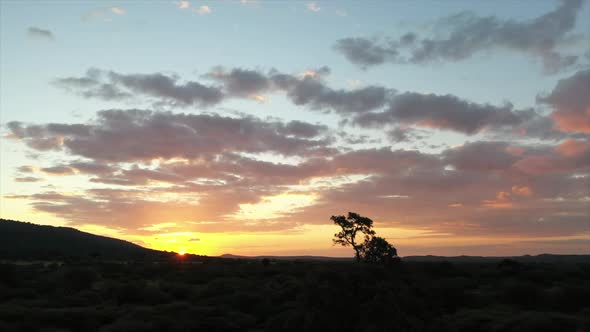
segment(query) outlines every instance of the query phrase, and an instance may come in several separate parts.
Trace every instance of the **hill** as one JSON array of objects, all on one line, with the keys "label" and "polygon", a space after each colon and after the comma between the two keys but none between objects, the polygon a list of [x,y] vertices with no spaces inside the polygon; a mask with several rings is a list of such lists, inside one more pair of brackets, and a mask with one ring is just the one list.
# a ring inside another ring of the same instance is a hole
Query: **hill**
[{"label": "hill", "polygon": [[131,259],[142,259],[150,257],[154,258],[173,255],[168,253],[145,248],[127,241],[86,233],[73,228],[47,226],[11,220],[0,219],[0,259],[47,260],[57,260],[65,258],[92,258],[126,260]]}]

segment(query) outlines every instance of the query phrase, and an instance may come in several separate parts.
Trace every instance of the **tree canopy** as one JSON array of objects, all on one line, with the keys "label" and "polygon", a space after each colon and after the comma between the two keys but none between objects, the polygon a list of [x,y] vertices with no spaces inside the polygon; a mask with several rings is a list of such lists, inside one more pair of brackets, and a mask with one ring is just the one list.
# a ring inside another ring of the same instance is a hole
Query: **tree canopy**
[{"label": "tree canopy", "polygon": [[386,239],[376,236],[376,232],[372,229],[373,225],[373,220],[350,211],[347,216],[332,216],[331,220],[343,229],[334,235],[333,243],[347,247],[351,246],[355,252],[355,260],[358,262],[363,261],[371,263],[385,263],[397,256],[397,249],[388,243]]},{"label": "tree canopy", "polygon": [[388,264],[391,260],[391,259],[397,256],[397,250],[382,237],[374,236],[364,245],[363,249],[363,258],[366,262],[373,263]]}]

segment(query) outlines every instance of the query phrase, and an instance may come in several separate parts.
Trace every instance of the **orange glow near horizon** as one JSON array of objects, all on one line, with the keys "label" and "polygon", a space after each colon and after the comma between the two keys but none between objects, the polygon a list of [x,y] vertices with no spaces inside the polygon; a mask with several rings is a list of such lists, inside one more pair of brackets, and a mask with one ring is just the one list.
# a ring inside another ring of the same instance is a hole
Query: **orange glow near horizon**
[{"label": "orange glow near horizon", "polygon": [[[128,234],[124,231],[101,226],[89,225],[73,226],[81,230],[99,235],[107,236],[129,241],[147,248],[177,253],[180,258],[189,253],[197,255],[214,256],[229,254],[248,256],[271,255],[311,255],[341,257],[350,257],[350,249],[332,245],[331,239],[338,228],[328,223],[320,225],[306,225],[297,230],[276,232],[227,232],[167,232],[165,223],[151,226],[154,233],[149,235]],[[399,227],[386,227],[377,222],[375,228],[379,234],[395,245],[402,256],[431,253],[426,250],[433,250],[432,255],[456,255],[465,254],[459,248],[475,247],[483,243],[488,243],[501,246],[517,245],[523,241],[540,240],[549,240],[553,237],[543,237],[527,238],[516,236],[479,235],[459,236],[449,233],[442,233],[426,229],[415,229]],[[42,219],[38,212],[32,215],[12,216],[2,215],[3,218],[35,222]],[[576,236],[567,236],[556,238],[562,241],[569,240],[590,239],[590,234]],[[493,208],[509,208],[511,204],[501,204],[491,201],[484,205]],[[51,222],[55,226],[67,226],[67,222]],[[531,254],[538,254],[543,252],[527,252]],[[197,237],[199,241],[190,241]],[[487,255],[494,255],[493,251]]]}]

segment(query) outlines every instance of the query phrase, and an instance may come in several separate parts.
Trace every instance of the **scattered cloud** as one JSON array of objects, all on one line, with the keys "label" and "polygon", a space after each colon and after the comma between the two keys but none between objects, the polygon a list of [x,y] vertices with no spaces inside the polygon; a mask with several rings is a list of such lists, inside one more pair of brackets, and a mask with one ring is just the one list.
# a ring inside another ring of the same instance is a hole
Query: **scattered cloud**
[{"label": "scattered cloud", "polygon": [[55,40],[54,34],[49,30],[36,27],[29,27],[27,30],[27,34],[29,38],[40,40],[44,40],[53,41]]},{"label": "scattered cloud", "polygon": [[188,1],[179,1],[178,4],[178,8],[181,9],[188,9],[190,6],[190,2]]},{"label": "scattered cloud", "polygon": [[206,5],[202,5],[195,11],[200,15],[207,15],[212,13],[212,11],[210,7]]},{"label": "scattered cloud", "polygon": [[315,2],[311,2],[306,5],[307,9],[313,12],[317,12],[321,11],[321,9]]},{"label": "scattered cloud", "polygon": [[189,114],[138,110],[105,110],[97,113],[97,118],[94,122],[86,124],[68,125],[52,123],[42,126],[11,122],[7,125],[14,137],[23,141],[31,148],[43,151],[48,150],[64,150],[73,155],[105,162],[147,160],[158,158],[198,158],[226,151],[254,153],[270,152],[285,155],[308,153],[313,154],[322,154],[329,140],[324,135],[326,127],[297,121],[287,122],[268,122],[253,117],[233,118],[210,114],[193,115]]},{"label": "scattered cloud", "polygon": [[577,157],[585,154],[589,152],[590,148],[590,142],[588,141],[579,140],[571,139],[567,139],[560,144],[555,148],[556,152],[566,157]]},{"label": "scattered cloud", "polygon": [[41,168],[40,171],[47,174],[54,175],[70,175],[74,174],[74,170],[72,168],[65,166],[55,166],[51,167]]},{"label": "scattered cloud", "polygon": [[208,107],[218,104],[226,98],[253,98],[264,95],[265,93],[282,92],[296,105],[305,106],[318,111],[332,110],[339,113],[356,113],[377,109],[384,106],[392,91],[381,86],[369,86],[352,90],[338,90],[330,88],[322,79],[331,71],[326,67],[308,71],[302,76],[285,74],[273,69],[265,73],[258,70],[235,68],[228,70],[222,67],[216,67],[209,71],[203,78],[223,84],[221,86],[193,81],[181,82],[178,76],[160,73],[146,74],[126,74],[90,68],[83,77],[68,77],[56,79],[54,85],[86,98],[96,98],[106,100],[122,100],[144,96],[151,99],[156,103],[165,103],[171,106],[191,106]]},{"label": "scattered cloud", "polygon": [[517,195],[524,196],[532,196],[533,194],[533,192],[530,187],[526,186],[513,186],[512,188],[512,192]]},{"label": "scattered cloud", "polygon": [[22,183],[29,182],[37,182],[44,181],[44,179],[35,177],[16,177],[15,176],[14,181]]},{"label": "scattered cloud", "polygon": [[[344,81],[327,66],[283,72],[273,68],[215,67],[195,79],[168,72],[129,73],[91,68],[81,76],[61,77],[53,85],[84,98],[149,108],[102,109],[86,121],[30,123],[11,120],[4,125],[6,140],[25,146],[25,155],[35,155],[28,164],[16,168],[12,177],[17,193],[6,193],[3,198],[28,201],[34,211],[52,214],[76,225],[97,225],[119,229],[126,235],[178,230],[179,224],[189,232],[182,241],[199,242],[198,232],[298,232],[305,226],[328,223],[327,216],[344,211],[357,211],[375,218],[380,227],[406,228],[450,238],[458,236],[553,237],[588,234],[590,191],[590,71],[584,68],[560,80],[551,91],[537,96],[535,108],[520,108],[508,103],[480,103],[455,95],[408,91],[354,80]],[[424,31],[405,31],[401,36],[377,38],[356,37],[340,39],[334,47],[354,63],[366,68],[391,62],[420,64],[466,60],[481,53],[504,49],[540,59],[547,74],[574,67],[579,62],[575,54],[566,54],[568,43],[578,40],[572,33],[580,0],[561,1],[558,8],[538,17],[523,21],[478,16],[464,12],[437,21],[435,35]],[[251,116],[236,112],[231,117],[212,112],[224,102],[240,100],[255,108],[263,108],[270,98],[281,103],[286,100],[302,112],[315,112],[313,119],[329,118],[333,127],[318,123]],[[87,14],[86,19],[97,18],[107,20],[126,13],[122,7],[105,7]],[[179,0],[178,8],[204,15],[211,13],[211,8]],[[53,32],[31,26],[26,32],[29,37],[53,41]],[[431,143],[449,135],[454,147]],[[320,12],[320,7],[315,2],[303,3],[312,12]],[[335,15],[346,16],[347,12],[338,9]],[[37,193],[29,193],[29,188],[39,188]],[[46,180],[47,186],[34,184]]]},{"label": "scattered cloud", "polygon": [[[14,138],[41,152],[46,150],[48,142],[56,142],[52,149],[63,152],[64,156],[84,158],[47,167],[22,166],[17,170],[22,173],[41,172],[50,178],[59,175],[85,174],[91,183],[112,184],[113,189],[88,189],[82,193],[47,192],[30,195],[12,195],[8,198],[29,200],[34,209],[63,217],[75,224],[97,224],[125,229],[130,233],[164,222],[183,223],[193,231],[270,231],[296,229],[303,224],[323,223],[326,215],[340,210],[370,211],[381,224],[395,227],[403,225],[461,235],[499,234],[572,235],[583,231],[588,217],[585,198],[590,196],[590,177],[573,178],[571,174],[590,174],[590,151],[585,140],[566,140],[556,145],[518,145],[512,142],[477,141],[434,153],[384,148],[341,150],[333,148],[327,127],[299,121],[281,122],[251,118],[231,118],[205,114],[196,115],[134,110],[108,110],[97,113],[96,120],[87,123],[26,125],[21,123],[9,123],[8,127]],[[302,204],[279,210],[268,210],[268,215],[256,213],[275,199],[289,203],[289,195],[302,198]],[[258,159],[262,152],[298,157],[299,163],[289,164]],[[245,213],[259,216],[260,221],[249,223],[237,222],[234,217]],[[401,129],[403,135],[415,135],[408,129]],[[542,217],[545,223],[538,227],[537,220]],[[108,220],[92,217],[108,215]]]},{"label": "scattered cloud", "polygon": [[[303,106],[310,110],[323,113],[330,112],[340,115],[345,123],[367,128],[385,128],[387,133],[400,126],[447,130],[469,135],[484,133],[499,138],[510,136],[516,139],[532,138],[553,139],[564,139],[578,132],[585,132],[583,119],[589,104],[584,89],[587,84],[587,71],[581,71],[572,77],[561,81],[550,95],[537,97],[540,105],[548,104],[556,109],[550,117],[532,109],[515,109],[512,104],[495,105],[476,103],[451,95],[441,95],[412,92],[399,92],[394,89],[376,85],[353,86],[348,89],[335,89],[329,86],[326,80],[331,70],[327,67],[306,70],[296,75],[283,73],[275,69],[266,71],[254,69],[214,67],[201,77],[203,81],[182,81],[178,75],[161,73],[141,74],[128,74],[91,68],[82,77],[67,77],[56,79],[54,85],[86,98],[96,98],[110,101],[143,100],[156,106],[183,107],[195,106],[205,108],[217,105],[227,99],[240,98],[266,102],[269,94],[282,93],[296,106]],[[573,127],[580,128],[573,131],[564,130]],[[574,94],[570,98],[565,96],[569,93]]]},{"label": "scattered cloud", "polygon": [[313,2],[309,2],[306,6],[308,10],[312,11],[312,12],[316,13],[322,10],[317,4],[318,3]]},{"label": "scattered cloud", "polygon": [[110,7],[111,12],[117,15],[124,15],[126,12],[123,8],[114,6],[115,7]]},{"label": "scattered cloud", "polygon": [[126,14],[126,10],[121,7],[115,6],[110,7],[105,7],[96,9],[88,12],[81,17],[85,21],[89,21],[98,19],[102,19],[104,21],[111,21],[113,15],[117,16],[121,16]]},{"label": "scattered cloud", "polygon": [[473,134],[488,128],[516,127],[537,116],[532,110],[514,110],[512,105],[496,106],[485,104],[478,104],[464,100],[452,95],[423,94],[406,92],[401,94],[397,94],[390,99],[385,110],[377,112],[367,112],[357,116],[353,121],[359,125],[369,127],[380,127],[393,123],[400,123],[406,125],[414,125],[422,127],[452,130],[467,134]]},{"label": "scattered cloud", "polygon": [[555,122],[555,126],[557,130],[564,132],[590,133],[590,92],[590,69],[587,69],[579,71],[570,77],[560,80],[556,86],[550,94],[537,97],[539,103],[550,105],[554,110],[551,116]]},{"label": "scattered cloud", "polygon": [[396,38],[376,38],[352,37],[338,40],[334,47],[350,61],[365,68],[386,63],[407,63],[420,64],[445,61],[459,61],[467,59],[481,52],[502,49],[518,52],[539,59],[545,72],[552,74],[574,65],[579,60],[577,55],[560,53],[563,46],[578,38],[569,33],[574,29],[578,12],[582,4],[582,0],[565,0],[560,2],[560,6],[554,10],[536,18],[526,21],[503,20],[493,16],[481,17],[469,12],[463,12],[441,19],[436,25],[436,35],[423,37],[414,31],[407,32]]},{"label": "scattered cloud", "polygon": [[92,68],[82,77],[68,77],[55,80],[55,85],[87,98],[96,98],[106,100],[119,100],[131,98],[135,95],[143,95],[155,98],[173,105],[194,105],[205,107],[219,103],[223,97],[223,93],[219,88],[205,85],[192,81],[180,84],[178,77],[166,75],[161,73],[147,74],[122,74],[111,71],[104,71]]}]

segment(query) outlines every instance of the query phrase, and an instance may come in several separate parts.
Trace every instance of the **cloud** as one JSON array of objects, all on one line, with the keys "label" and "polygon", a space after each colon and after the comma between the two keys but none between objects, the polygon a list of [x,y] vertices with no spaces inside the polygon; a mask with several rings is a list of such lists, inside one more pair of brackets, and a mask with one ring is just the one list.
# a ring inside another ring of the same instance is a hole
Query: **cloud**
[{"label": "cloud", "polygon": [[40,170],[41,172],[53,175],[73,175],[75,171],[71,168],[66,166],[53,166],[55,167],[51,167],[41,168]]},{"label": "cloud", "polygon": [[202,5],[195,11],[200,15],[206,15],[211,14],[212,11],[210,7],[206,5]]},{"label": "cloud", "polygon": [[28,183],[44,181],[44,179],[35,177],[15,177],[14,180],[16,182],[24,183]]},{"label": "cloud", "polygon": [[324,67],[311,71],[302,76],[285,74],[273,69],[266,73],[256,70],[236,68],[228,70],[222,67],[215,67],[202,77],[221,84],[221,86],[209,85],[195,81],[181,82],[177,75],[167,75],[162,73],[142,74],[125,74],[92,68],[88,70],[84,76],[58,78],[53,82],[56,86],[86,98],[95,98],[112,101],[123,100],[141,96],[158,103],[165,103],[172,106],[190,106],[209,107],[220,103],[227,98],[255,98],[266,93],[285,93],[294,104],[308,107],[313,110],[346,113],[364,112],[377,109],[384,106],[393,91],[380,86],[368,86],[351,90],[333,89],[324,82],[323,77],[329,74],[330,68]]},{"label": "cloud", "polygon": [[67,125],[55,123],[44,125],[28,125],[18,122],[11,122],[6,125],[14,138],[24,141],[30,147],[41,151],[48,150],[63,150],[73,155],[106,162],[117,161],[149,160],[156,158],[197,158],[224,152],[240,152],[257,153],[268,152],[288,155],[324,153],[329,139],[319,136],[325,133],[326,127],[296,121],[287,123],[279,122],[267,122],[253,117],[233,118],[207,114],[193,115],[189,114],[138,110],[108,110],[98,112],[96,120],[87,124]]},{"label": "cloud", "polygon": [[586,141],[571,139],[567,139],[560,144],[555,148],[556,152],[566,157],[576,157],[581,156],[589,152],[590,148],[590,142]]},{"label": "cloud", "polygon": [[121,7],[115,6],[110,7],[105,7],[96,9],[86,13],[86,14],[82,16],[83,21],[88,21],[97,19],[101,19],[104,21],[112,21],[112,15],[121,16],[126,14],[126,10]]},{"label": "cloud", "polygon": [[113,13],[117,15],[124,15],[126,12],[123,8],[114,6],[112,7],[110,7],[110,11]]},{"label": "cloud", "polygon": [[328,86],[323,79],[331,70],[327,67],[323,67],[313,70],[308,70],[302,75],[293,75],[282,73],[274,69],[266,73],[254,70],[234,69],[229,71],[222,68],[216,68],[205,76],[222,83],[227,94],[233,96],[244,96],[261,94],[267,92],[284,92],[295,105],[306,106],[312,110],[327,111],[334,111],[340,113],[346,113],[363,112],[380,108],[385,104],[392,91],[380,86],[371,86],[350,90],[337,90]]},{"label": "cloud", "polygon": [[114,168],[110,165],[93,162],[81,161],[77,161],[75,162],[71,162],[64,166],[74,169],[79,173],[99,175],[111,173],[114,171]]},{"label": "cloud", "polygon": [[17,171],[21,173],[33,173],[35,172],[35,168],[32,166],[28,165],[24,165],[17,168]]},{"label": "cloud", "polygon": [[178,4],[178,8],[181,9],[188,9],[190,6],[190,2],[188,1],[179,1]]},{"label": "cloud", "polygon": [[[347,89],[334,89],[325,81],[331,70],[327,67],[307,70],[301,74],[287,74],[274,69],[266,71],[254,69],[215,67],[200,77],[207,82],[191,81],[182,81],[178,75],[158,73],[144,74],[127,74],[90,68],[84,76],[58,78],[53,82],[56,86],[86,98],[95,98],[111,101],[116,101],[144,99],[158,107],[164,105],[175,107],[210,107],[232,98],[266,101],[268,94],[284,94],[293,104],[321,113],[336,113],[344,119],[343,123],[356,125],[367,128],[385,128],[388,133],[401,133],[393,129],[401,126],[449,130],[469,135],[480,133],[501,138],[509,136],[519,139],[525,138],[560,139],[567,138],[571,134],[555,130],[554,119],[559,120],[570,113],[555,112],[552,119],[531,109],[516,110],[511,104],[497,105],[476,103],[451,95],[441,95],[410,92],[398,92],[394,89],[376,85],[369,85]],[[551,96],[539,97],[539,103],[557,103],[557,94],[564,89],[558,87]],[[584,93],[575,92],[579,100],[575,112],[584,111]],[[584,82],[569,85],[568,91],[577,86],[584,87]],[[44,142],[48,147],[53,142]]]},{"label": "cloud", "polygon": [[559,81],[551,93],[537,97],[537,101],[542,104],[550,105],[554,110],[551,116],[555,122],[555,126],[557,130],[564,132],[590,133],[590,92],[590,69],[585,69],[577,72],[572,76]]},{"label": "cloud", "polygon": [[533,194],[533,192],[530,187],[526,186],[513,186],[511,189],[514,194],[522,196],[532,196]]},{"label": "cloud", "polygon": [[27,34],[29,38],[40,40],[54,41],[55,39],[54,34],[49,30],[39,28],[35,27],[29,27],[27,30]]},{"label": "cloud", "polygon": [[[75,172],[88,175],[91,183],[113,184],[113,188],[89,189],[81,193],[48,192],[29,195],[9,195],[4,197],[29,200],[34,209],[65,218],[76,225],[95,224],[122,229],[130,235],[152,225],[170,221],[182,224],[192,231],[207,232],[294,230],[305,224],[326,223],[326,216],[348,210],[369,214],[382,226],[405,227],[441,232],[455,236],[565,236],[579,234],[587,229],[587,198],[590,194],[590,151],[586,140],[565,140],[554,145],[518,145],[513,142],[472,142],[437,153],[377,148],[347,151],[329,150],[332,141],[325,139],[329,128],[298,121],[287,122],[265,121],[253,117],[231,118],[205,114],[194,115],[132,110],[110,110],[97,113],[96,120],[87,123],[26,125],[12,122],[7,126],[14,137],[34,148],[39,145],[36,140],[61,142],[55,149],[65,152],[63,162],[54,166],[40,168],[48,177]],[[243,206],[255,206],[286,194],[313,195],[314,200],[302,208],[278,214],[265,222],[244,223],[233,218]],[[258,159],[258,154],[267,152],[298,157],[298,163],[290,164]],[[25,173],[35,171],[32,166],[23,166],[18,171]],[[73,156],[87,159],[68,161]]]},{"label": "cloud", "polygon": [[516,145],[505,142],[483,141],[468,143],[458,147],[449,149],[442,153],[446,161],[456,169],[461,171],[494,172],[500,172],[509,173],[515,176],[523,176],[519,173],[531,175],[546,175],[554,173],[580,172],[584,174],[590,170],[590,143],[583,141],[576,141],[568,139],[555,146],[547,145],[534,146]]},{"label": "cloud", "polygon": [[378,45],[377,39],[370,39],[358,37],[354,38],[345,38],[337,41],[334,47],[337,51],[344,54],[347,59],[353,63],[366,67],[370,66],[379,65],[389,61],[397,60],[399,53],[396,49]]},{"label": "cloud", "polygon": [[[326,66],[295,75],[272,70],[215,67],[201,77],[207,83],[184,81],[175,74],[126,74],[92,68],[83,76],[57,79],[56,84],[88,98],[122,100],[138,96],[173,105],[206,107],[216,105],[229,98],[250,98],[257,95],[280,93],[293,103],[317,112],[332,112],[354,124],[367,128],[384,128],[383,136],[394,142],[417,140],[430,131],[419,128],[451,130],[469,135],[494,133],[494,140],[470,142],[434,154],[411,150],[392,150],[389,145],[378,144],[379,148],[337,147],[339,140],[361,144],[375,144],[371,137],[349,134],[346,125],[338,128],[338,140],[333,135],[335,131],[327,126],[301,121],[284,121],[246,116],[222,116],[217,114],[168,112],[133,109],[99,110],[91,121],[76,123],[51,123],[33,124],[13,121],[6,124],[8,138],[26,145],[44,157],[44,151],[50,151],[51,165],[19,167],[15,182],[38,181],[30,173],[41,173],[49,182],[57,176],[77,174],[90,185],[84,190],[7,195],[3,198],[28,200],[33,209],[64,218],[75,225],[99,225],[124,230],[125,234],[145,234],[145,227],[170,222],[185,225],[189,231],[210,232],[299,230],[302,225],[327,223],[328,216],[350,210],[369,215],[381,226],[416,229],[456,236],[548,237],[577,235],[587,232],[588,202],[590,195],[590,142],[582,129],[559,126],[557,114],[570,116],[586,109],[588,101],[583,93],[587,74],[583,71],[559,82],[551,93],[538,97],[539,105],[550,105],[553,117],[544,116],[530,109],[518,110],[509,104],[495,105],[475,103],[455,96],[402,92],[374,85],[345,89],[332,88],[326,81],[330,71]],[[235,218],[245,206],[263,206],[275,197],[314,197],[304,206],[274,214],[267,220],[240,221]],[[523,129],[525,138],[551,137],[550,141],[518,141],[511,139]],[[563,132],[554,132],[554,125]]]},{"label": "cloud", "polygon": [[553,151],[549,150],[544,152],[533,153],[528,155],[514,163],[513,167],[522,172],[528,174],[541,175],[555,173],[561,173],[565,174],[578,171],[585,175],[590,169],[590,149],[586,148],[575,153],[577,154],[563,155],[563,144]]},{"label": "cloud", "polygon": [[513,128],[536,116],[533,111],[529,110],[518,111],[513,109],[512,105],[496,106],[485,104],[478,104],[464,100],[452,95],[446,95],[424,94],[407,92],[393,96],[387,108],[380,112],[368,112],[353,118],[356,124],[366,127],[378,127],[398,123],[423,127],[452,130],[468,134],[473,134],[488,128],[498,129],[504,127]]},{"label": "cloud", "polygon": [[252,70],[237,68],[227,71],[222,67],[215,67],[204,77],[209,78],[222,82],[228,95],[244,97],[251,96],[267,91],[270,87],[271,83],[268,77],[262,73],[256,70]]},{"label": "cloud", "polygon": [[576,63],[579,56],[560,53],[561,46],[576,38],[570,34],[575,26],[577,14],[582,4],[582,0],[563,0],[558,8],[539,17],[526,21],[503,20],[493,16],[480,17],[468,12],[462,12],[440,20],[436,25],[436,35],[432,37],[420,37],[417,32],[410,31],[397,38],[389,38],[385,40],[362,38],[343,38],[336,42],[335,49],[342,54],[350,61],[363,67],[368,67],[388,63],[409,63],[420,64],[444,61],[459,61],[467,59],[479,53],[497,49],[505,49],[524,54],[541,60],[545,73],[555,73]]},{"label": "cloud", "polygon": [[97,98],[105,100],[115,100],[128,99],[135,95],[143,95],[149,97],[156,98],[160,101],[175,105],[187,106],[192,105],[207,107],[219,103],[223,97],[222,91],[218,87],[206,86],[198,82],[190,81],[180,84],[178,77],[166,75],[161,73],[147,74],[124,74],[92,68],[82,77],[69,77],[56,79],[53,83],[57,86],[78,94],[86,98]]},{"label": "cloud", "polygon": [[162,98],[169,101],[178,102],[187,105],[195,104],[206,106],[217,103],[221,100],[222,96],[221,92],[216,88],[203,85],[197,82],[187,82],[184,84],[177,84],[177,78],[158,73],[145,75],[139,74],[124,75],[113,72],[108,73],[111,82],[124,87],[135,93],[140,93]]},{"label": "cloud", "polygon": [[313,12],[317,12],[321,11],[321,9],[315,2],[311,2],[306,5],[307,9]]},{"label": "cloud", "polygon": [[468,143],[458,147],[449,149],[444,152],[447,161],[458,170],[488,172],[508,169],[520,158],[510,152],[510,145],[504,142],[490,142],[480,141],[478,142]]},{"label": "cloud", "polygon": [[384,106],[391,91],[383,87],[377,86],[369,86],[353,90],[333,90],[317,80],[306,77],[290,88],[288,92],[288,96],[295,105],[305,105],[314,110],[332,110],[341,113],[359,113],[377,109]]}]

